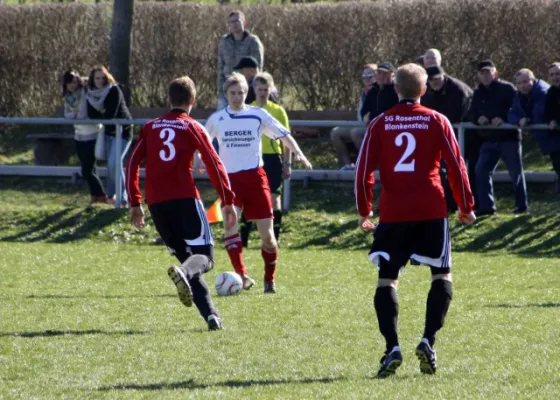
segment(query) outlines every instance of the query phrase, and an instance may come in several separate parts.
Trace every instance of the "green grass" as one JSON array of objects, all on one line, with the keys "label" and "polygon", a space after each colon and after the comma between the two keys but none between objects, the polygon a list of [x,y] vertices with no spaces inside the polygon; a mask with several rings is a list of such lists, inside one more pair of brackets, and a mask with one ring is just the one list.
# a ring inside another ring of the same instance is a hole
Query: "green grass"
[{"label": "green grass", "polygon": [[[556,234],[560,208],[550,188],[531,188],[532,214],[517,217],[510,214],[511,194],[507,187],[498,188],[502,213],[466,228],[454,226],[454,302],[437,344],[440,369],[435,377],[421,376],[413,351],[422,333],[426,293],[429,289],[429,271],[421,267],[407,267],[400,283],[400,337],[405,360],[395,379],[374,381],[383,346],[371,302],[377,274],[366,258],[370,237],[357,230],[351,186],[313,183],[309,189],[294,184],[293,211],[286,216],[286,228],[280,251],[277,295],[262,295],[262,284],[238,297],[214,298],[227,329],[210,333],[195,310],[183,308],[165,271],[173,261],[162,245],[151,245],[157,237],[152,227],[141,233],[127,227],[126,212],[102,207],[83,207],[87,200],[84,189],[60,180],[0,179],[0,278],[0,398],[13,399],[116,399],[220,398],[243,399],[359,399],[363,398],[486,399],[560,398],[560,340],[558,322],[560,307],[560,240]],[[255,237],[246,255],[249,271],[260,281],[263,266]],[[206,276],[211,287],[217,274],[231,268],[225,252],[219,243],[216,249],[216,268]],[[204,199],[214,199],[211,189],[202,184]]]}]

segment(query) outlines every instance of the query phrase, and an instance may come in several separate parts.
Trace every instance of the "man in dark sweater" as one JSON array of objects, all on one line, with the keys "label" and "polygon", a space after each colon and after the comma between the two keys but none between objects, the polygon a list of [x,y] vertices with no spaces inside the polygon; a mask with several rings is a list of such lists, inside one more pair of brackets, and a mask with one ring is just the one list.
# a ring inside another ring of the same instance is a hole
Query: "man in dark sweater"
[{"label": "man in dark sweater", "polygon": [[380,63],[376,71],[376,82],[367,94],[360,114],[363,120],[366,125],[382,113],[391,108],[398,103],[399,100],[394,88],[394,78],[396,69],[390,62]]},{"label": "man in dark sweater", "polygon": [[557,129],[560,128],[560,62],[555,62],[549,66],[549,75],[551,86],[548,91],[546,97],[544,118],[549,125],[550,131],[548,132],[547,139],[551,144],[548,148],[549,154],[554,170],[558,174],[556,188],[558,193],[560,193],[560,130]]},{"label": "man in dark sweater", "polygon": [[[452,124],[459,123],[464,121],[468,113],[473,93],[472,89],[468,85],[457,79],[446,74],[442,67],[437,65],[427,68],[428,81],[427,90],[421,100],[421,104],[437,111],[446,116]],[[447,167],[442,160],[441,171],[442,183],[444,188],[449,211],[457,211],[457,206],[454,201],[447,177]]]},{"label": "man in dark sweater", "polygon": [[[476,132],[482,140],[480,151],[476,165],[475,174],[477,193],[477,215],[490,215],[496,212],[493,189],[492,175],[500,159],[505,163],[512,181],[515,192],[515,208],[514,213],[524,213],[528,209],[526,188],[521,155],[521,132],[517,129],[506,130],[486,129],[481,129]],[[516,89],[512,83],[499,79],[495,65],[490,59],[479,62],[478,69],[478,76],[480,83],[474,92],[471,111],[474,123],[480,126],[500,126],[506,121],[516,93]]]}]

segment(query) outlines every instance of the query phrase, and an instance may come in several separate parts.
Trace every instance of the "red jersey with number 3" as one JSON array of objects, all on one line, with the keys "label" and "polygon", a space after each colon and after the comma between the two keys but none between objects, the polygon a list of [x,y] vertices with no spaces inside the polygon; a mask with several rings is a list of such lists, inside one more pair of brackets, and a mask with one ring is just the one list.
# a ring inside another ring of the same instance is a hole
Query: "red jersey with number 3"
[{"label": "red jersey with number 3", "polygon": [[370,123],[357,161],[355,191],[358,211],[361,216],[368,216],[372,210],[374,171],[378,167],[382,188],[379,203],[379,222],[404,222],[443,218],[448,216],[447,206],[440,176],[440,161],[445,159],[449,179],[455,200],[460,210],[465,213],[472,212],[474,203],[465,166],[451,125],[446,117],[438,112],[409,101],[404,101],[377,117]]},{"label": "red jersey with number 3", "polygon": [[126,169],[126,183],[130,204],[135,207],[141,203],[142,197],[139,185],[139,176],[140,164],[146,159],[145,171],[146,175],[146,201],[149,205],[179,198],[201,198],[195,184],[192,169],[194,153],[199,151],[211,181],[221,199],[223,205],[232,205],[234,197],[225,168],[214,150],[204,127],[181,110],[173,110],[162,117],[149,122],[142,127],[138,141],[132,153]]}]

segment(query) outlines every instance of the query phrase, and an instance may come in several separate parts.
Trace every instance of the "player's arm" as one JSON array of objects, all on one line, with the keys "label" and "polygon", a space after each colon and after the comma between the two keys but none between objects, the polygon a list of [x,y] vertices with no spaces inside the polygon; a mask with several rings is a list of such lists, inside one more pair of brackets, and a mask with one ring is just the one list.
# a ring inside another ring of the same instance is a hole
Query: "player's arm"
[{"label": "player's arm", "polygon": [[131,223],[138,228],[144,227],[144,213],[141,206],[142,196],[140,188],[140,166],[146,156],[146,140],[144,130],[147,128],[143,127],[140,133],[139,138],[132,152],[126,167],[126,180],[125,178],[126,188],[130,204],[130,213]]},{"label": "player's arm", "polygon": [[[288,179],[291,177],[292,171],[291,165],[292,161],[292,151],[288,147],[283,144],[283,162],[282,175],[283,179]],[[278,120],[289,132],[290,130],[289,120],[285,110],[282,106],[280,112],[278,116]]]},{"label": "player's arm", "polygon": [[264,110],[258,109],[261,111],[262,125],[262,132],[266,135],[274,139],[280,139],[285,146],[294,153],[297,161],[301,161],[304,165],[306,169],[312,169],[312,165],[307,159],[288,129],[287,129],[277,120]]},{"label": "player's arm", "polygon": [[474,200],[470,186],[467,171],[456,139],[451,125],[447,118],[441,116],[441,136],[440,134],[441,142],[442,157],[446,162],[450,185],[452,190],[453,196],[459,208],[459,214],[458,218],[461,223],[470,223],[474,222],[475,218],[473,210],[474,208]]},{"label": "player's arm", "polygon": [[356,164],[355,192],[357,209],[360,216],[359,223],[360,227],[365,230],[370,230],[374,229],[374,224],[369,219],[372,215],[373,187],[374,181],[374,171],[379,162],[379,155],[380,141],[378,129],[383,125],[377,123],[379,117],[371,123],[367,130]]}]

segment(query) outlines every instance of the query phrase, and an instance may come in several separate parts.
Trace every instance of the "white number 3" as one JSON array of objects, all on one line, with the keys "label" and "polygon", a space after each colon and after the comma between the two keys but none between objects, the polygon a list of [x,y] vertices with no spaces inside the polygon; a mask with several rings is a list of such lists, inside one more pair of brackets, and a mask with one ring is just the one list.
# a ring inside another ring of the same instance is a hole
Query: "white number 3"
[{"label": "white number 3", "polygon": [[416,147],[416,142],[415,138],[411,133],[407,132],[401,132],[395,139],[395,143],[397,147],[403,146],[404,142],[404,138],[406,138],[406,148],[402,156],[394,168],[394,172],[414,172],[415,168],[415,161],[413,158],[409,163],[404,161],[411,156],[414,151]]},{"label": "white number 3", "polygon": [[165,149],[160,150],[159,155],[162,161],[167,162],[173,160],[176,154],[176,149],[172,142],[174,139],[176,134],[174,130],[169,128],[161,130],[159,137],[164,140],[163,144],[168,148],[168,153],[167,155]]}]

